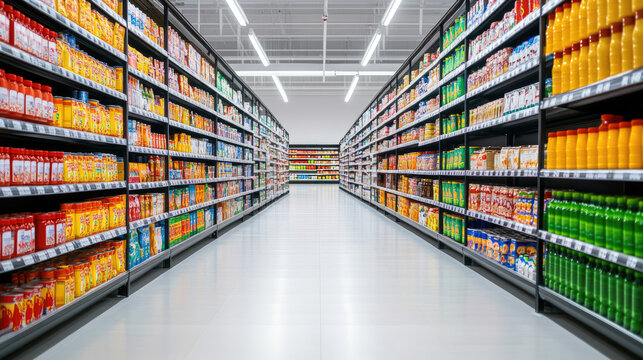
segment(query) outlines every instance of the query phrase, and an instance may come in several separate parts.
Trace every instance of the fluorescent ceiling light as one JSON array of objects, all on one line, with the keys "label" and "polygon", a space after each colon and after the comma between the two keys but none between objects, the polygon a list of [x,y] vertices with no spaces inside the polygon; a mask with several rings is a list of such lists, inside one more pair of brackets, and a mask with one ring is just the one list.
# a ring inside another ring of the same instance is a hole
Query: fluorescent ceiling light
[{"label": "fluorescent ceiling light", "polygon": [[288,98],[286,94],[278,77],[274,75],[272,75],[272,78],[274,82],[284,101],[285,102],[287,103],[288,102]]},{"label": "fluorescent ceiling light", "polygon": [[359,79],[359,75],[355,75],[352,81],[348,91],[345,97],[344,101],[347,103],[350,99],[355,89]]},{"label": "fluorescent ceiling light", "polygon": [[266,66],[270,65],[270,62],[259,41],[253,29],[250,29],[249,33],[249,37],[252,44],[260,59],[264,66]]},{"label": "fluorescent ceiling light", "polygon": [[366,66],[370,60],[381,38],[381,34],[379,30],[375,33],[375,34],[370,43],[363,58],[362,57],[361,64],[362,66]]},{"label": "fluorescent ceiling light", "polygon": [[402,0],[392,0],[387,9],[382,20],[382,25],[387,27],[390,23],[400,5]]},{"label": "fluorescent ceiling light", "polygon": [[[273,76],[282,77],[322,77],[324,72],[320,70],[247,70],[237,71],[237,75],[244,77],[269,77]],[[346,76],[353,76],[357,75],[364,76],[385,76],[389,77],[395,74],[393,71],[326,71],[325,77]]]},{"label": "fluorescent ceiling light", "polygon": [[249,22],[243,10],[237,2],[236,0],[226,0],[227,3],[234,15],[237,20],[241,26],[246,26]]}]

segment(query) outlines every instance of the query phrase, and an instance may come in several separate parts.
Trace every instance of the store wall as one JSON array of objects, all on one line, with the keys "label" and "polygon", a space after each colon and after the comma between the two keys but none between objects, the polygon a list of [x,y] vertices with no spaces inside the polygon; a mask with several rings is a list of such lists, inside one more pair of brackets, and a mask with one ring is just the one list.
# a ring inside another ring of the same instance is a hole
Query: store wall
[{"label": "store wall", "polygon": [[374,95],[372,93],[366,94],[354,94],[349,104],[344,102],[345,94],[309,95],[299,95],[288,93],[289,103],[284,103],[278,93],[272,94],[264,94],[260,93],[259,96],[289,133],[291,144],[338,144],[342,137],[362,112]]}]

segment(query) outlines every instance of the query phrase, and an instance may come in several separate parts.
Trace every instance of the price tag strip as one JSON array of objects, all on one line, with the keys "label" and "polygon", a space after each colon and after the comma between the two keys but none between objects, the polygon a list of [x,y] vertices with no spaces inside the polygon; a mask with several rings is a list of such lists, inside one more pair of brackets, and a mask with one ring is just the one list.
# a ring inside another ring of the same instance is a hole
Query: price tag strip
[{"label": "price tag strip", "polygon": [[5,197],[36,196],[41,195],[46,195],[86,191],[93,191],[107,189],[116,189],[125,187],[125,181],[116,181],[118,182],[96,183],[86,183],[76,184],[54,185],[30,186],[20,186],[0,187],[0,198]]},{"label": "price tag strip", "polygon": [[467,216],[479,219],[505,227],[524,233],[528,235],[536,235],[538,231],[536,227],[531,226],[523,224],[513,221],[490,215],[476,211],[472,210],[467,210],[466,213]]},{"label": "price tag strip", "polygon": [[587,180],[602,180],[625,181],[643,181],[643,170],[556,170],[542,169],[540,172],[540,176],[550,178],[559,178]]},{"label": "price tag strip", "polygon": [[168,56],[168,55],[165,49],[164,49],[149,39],[137,28],[130,25],[128,28],[129,33],[135,35],[135,37],[142,41],[157,52],[161,54],[163,58]]},{"label": "price tag strip", "polygon": [[148,111],[131,106],[128,107],[128,112],[134,115],[136,115],[151,120],[160,121],[158,122],[168,123],[168,118],[156,114],[149,111]]},{"label": "price tag strip", "polygon": [[643,259],[615,251],[589,244],[580,240],[574,239],[551,233],[546,231],[540,230],[537,235],[545,241],[551,243],[559,245],[603,260],[641,272],[643,272]]}]

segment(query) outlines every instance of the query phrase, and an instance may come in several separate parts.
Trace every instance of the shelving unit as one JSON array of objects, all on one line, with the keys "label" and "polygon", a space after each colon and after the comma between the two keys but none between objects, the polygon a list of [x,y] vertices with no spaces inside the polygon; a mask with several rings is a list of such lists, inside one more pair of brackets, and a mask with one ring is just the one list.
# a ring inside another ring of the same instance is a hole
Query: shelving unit
[{"label": "shelving unit", "polygon": [[289,166],[290,182],[295,183],[339,183],[339,149],[337,145],[291,145],[289,155]]},{"label": "shelving unit", "polygon": [[[0,357],[4,357],[115,291],[128,296],[131,282],[158,266],[170,267],[175,256],[201,241],[217,237],[218,232],[254,214],[289,192],[287,170],[288,164],[289,134],[254,93],[169,0],[124,0],[121,15],[100,0],[90,0],[91,9],[123,27],[123,52],[38,0],[7,0],[9,5],[49,29],[74,34],[79,49],[109,67],[122,68],[122,91],[114,89],[4,43],[0,44],[0,62],[5,71],[52,87],[54,96],[71,97],[75,90],[86,91],[88,99],[97,99],[103,107],[116,106],[122,108],[123,132],[115,136],[84,131],[87,127],[72,129],[0,117],[0,142],[3,147],[68,152],[113,154],[122,164],[118,181],[0,186],[0,201],[5,211],[38,213],[59,210],[60,204],[118,195],[124,198],[123,225],[28,254],[0,261],[0,283],[10,282],[12,274],[43,265],[51,266],[61,256],[125,238],[124,270],[80,297],[16,331],[0,331]],[[162,251],[133,266],[128,255],[133,232],[151,224],[163,229]],[[199,55],[219,76],[207,80],[174,57],[179,46],[171,47],[169,28],[192,48],[191,56]],[[163,212],[136,221],[130,220],[130,200],[133,196],[153,193],[164,194]],[[201,215],[206,224],[200,232],[192,232],[181,241],[170,242],[170,222],[197,211],[210,211],[211,219]],[[207,185],[210,198],[199,203],[193,201],[186,207],[170,210],[170,195],[175,189]],[[165,32],[158,42],[126,20],[130,6],[135,6]],[[173,149],[175,137],[178,133],[205,141],[211,145],[211,153],[191,153],[189,148]],[[135,121],[164,140],[155,146],[135,142],[128,126],[128,121]],[[211,103],[192,99],[171,78],[171,72],[184,77],[188,84],[203,91],[212,99]],[[149,165],[154,156],[159,176],[146,182],[139,178],[134,163]],[[211,169],[202,178],[179,171],[179,163],[197,163]],[[176,103],[192,115],[176,120],[170,109]],[[153,65],[137,67],[131,59],[140,55],[157,62]],[[208,120],[211,128],[195,120],[194,114]],[[138,97],[143,88],[150,99]],[[226,172],[225,165],[234,167],[235,173]],[[217,130],[224,124],[229,131]],[[130,55],[129,46],[137,52]]]},{"label": "shelving unit", "polygon": [[[546,304],[554,306],[640,357],[643,356],[643,338],[601,315],[552,290],[545,281],[548,252],[563,253],[564,261],[591,261],[604,263],[610,277],[633,271],[632,279],[638,279],[643,271],[643,258],[550,232],[545,223],[552,190],[572,189],[579,192],[620,196],[641,196],[642,169],[577,170],[549,169],[546,164],[548,133],[599,125],[601,113],[617,113],[631,119],[642,118],[638,104],[643,93],[643,69],[634,69],[553,97],[546,92],[546,80],[551,77],[552,60],[545,56],[545,33],[548,13],[565,2],[559,0],[541,1],[542,7],[526,14],[507,31],[475,53],[474,40],[515,7],[515,1],[500,0],[488,8],[474,21],[468,21],[467,14],[474,1],[455,3],[369,104],[340,142],[340,188],[405,224],[455,251],[466,265],[475,264],[485,268],[503,280],[533,296],[535,311],[543,312]],[[467,229],[476,230],[481,224],[508,231],[512,238],[525,238],[534,243],[529,278],[476,249],[476,235],[466,233]],[[470,200],[470,184],[494,185],[530,190],[537,195],[529,215],[538,222],[517,221],[510,216],[502,217],[479,211]],[[511,169],[478,168],[471,166],[470,151],[479,147],[509,147],[537,145],[538,165]],[[527,57],[505,72],[486,82],[476,83],[472,76],[497,52],[508,47],[514,48],[537,35],[540,39],[535,57]],[[483,122],[469,122],[472,110],[502,98],[513,90],[537,84],[537,100],[525,107],[502,111],[496,117]],[[437,224],[420,223],[421,217],[413,220],[406,203],[424,206],[437,214]],[[417,152],[423,154],[436,153],[444,163],[433,157],[434,166],[412,160],[413,166],[401,166],[403,156]],[[404,186],[407,179],[431,182],[431,189],[437,192],[423,196],[408,193],[414,190]],[[449,46],[443,46],[444,35],[461,15],[468,24]],[[459,206],[446,204],[449,182],[462,183],[463,192]],[[463,146],[464,155],[456,168],[446,168],[446,152]],[[460,76],[464,85],[460,95],[446,102],[446,87]],[[464,58],[448,72],[443,70],[445,62],[460,46],[464,46]],[[454,229],[452,218],[461,219],[462,230],[459,242],[446,235]],[[464,113],[462,124],[450,125],[446,121]],[[437,98],[438,107],[423,103]],[[417,137],[410,133],[415,128]]]}]

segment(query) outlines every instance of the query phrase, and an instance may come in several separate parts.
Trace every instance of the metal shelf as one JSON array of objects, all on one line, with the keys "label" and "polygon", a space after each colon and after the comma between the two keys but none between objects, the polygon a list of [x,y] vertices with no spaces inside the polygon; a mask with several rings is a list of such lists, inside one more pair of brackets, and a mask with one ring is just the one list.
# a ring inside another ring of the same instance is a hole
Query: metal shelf
[{"label": "metal shelf", "polygon": [[168,186],[168,181],[156,181],[154,182],[149,182],[133,183],[129,183],[129,190],[136,190],[153,189],[157,188],[166,187]]},{"label": "metal shelf", "polygon": [[239,146],[244,147],[249,149],[253,149],[253,146],[249,144],[242,142],[226,138],[222,136],[214,134],[209,135],[214,138],[214,139],[228,143]]},{"label": "metal shelf", "polygon": [[141,227],[167,219],[169,217],[169,213],[166,212],[161,214],[134,221],[130,221],[129,225],[128,227],[130,231],[133,231]]},{"label": "metal shelf", "polygon": [[643,181],[643,170],[565,170],[560,170],[540,169],[540,176],[545,178],[566,179],[585,180],[608,181],[631,181],[636,182]]},{"label": "metal shelf", "polygon": [[169,125],[172,127],[177,128],[195,133],[214,138],[214,133],[188,125],[173,120],[169,120]]},{"label": "metal shelf", "polygon": [[133,76],[136,78],[156,87],[165,91],[167,91],[167,85],[134,68],[130,66],[129,65],[128,70],[129,75]]},{"label": "metal shelf", "polygon": [[127,186],[125,181],[118,181],[114,182],[105,182],[85,183],[73,184],[51,185],[16,186],[12,186],[0,187],[0,198],[22,197],[51,195],[86,192],[119,189],[123,189]]},{"label": "metal shelf", "polygon": [[482,220],[498,225],[520,232],[529,235],[537,235],[538,229],[535,227],[523,224],[513,221],[479,212],[472,210],[467,210],[466,215],[470,217]]},{"label": "metal shelf", "polygon": [[132,26],[128,26],[128,35],[134,35],[135,38],[141,42],[146,45],[147,48],[155,52],[163,58],[162,60],[168,57],[167,51],[160,46],[155,43],[150,39],[142,32],[137,28]]},{"label": "metal shelf", "polygon": [[168,150],[166,149],[159,149],[148,147],[129,145],[128,147],[128,151],[132,153],[148,154],[152,155],[156,155],[167,156],[168,154]]},{"label": "metal shelf", "polygon": [[169,156],[175,157],[188,158],[216,161],[218,158],[214,156],[210,155],[203,155],[199,154],[187,153],[175,151],[169,151]]},{"label": "metal shelf", "polygon": [[463,247],[464,254],[481,266],[492,272],[506,281],[534,296],[535,296],[537,290],[535,281],[528,278],[511,269],[506,267],[495,261],[467,247]]},{"label": "metal shelf", "polygon": [[254,164],[254,160],[248,160],[232,158],[220,157],[214,157],[213,160],[224,162],[230,162],[248,164]]},{"label": "metal shelf", "polygon": [[95,143],[124,146],[127,142],[126,139],[75,130],[44,125],[37,124],[11,119],[0,117],[0,130],[5,130],[13,132],[31,134],[35,134],[56,139],[67,140],[82,140]]}]

